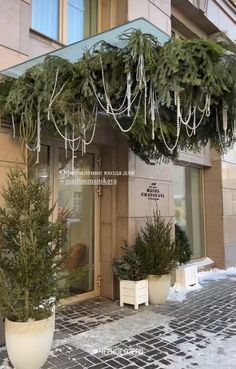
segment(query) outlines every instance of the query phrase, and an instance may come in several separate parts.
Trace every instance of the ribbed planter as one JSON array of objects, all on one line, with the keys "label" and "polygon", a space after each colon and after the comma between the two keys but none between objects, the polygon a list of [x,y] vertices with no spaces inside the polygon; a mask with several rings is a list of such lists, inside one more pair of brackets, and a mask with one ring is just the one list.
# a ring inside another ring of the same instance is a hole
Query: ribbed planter
[{"label": "ribbed planter", "polygon": [[9,358],[15,369],[40,369],[45,363],[49,355],[51,348],[55,326],[55,314],[47,319],[38,321],[22,322],[13,322],[6,319],[5,324],[6,345]]},{"label": "ribbed planter", "polygon": [[153,275],[149,275],[148,277],[149,295],[149,300],[151,304],[162,304],[166,302],[170,289],[170,274],[166,275],[160,276]]},{"label": "ribbed planter", "polygon": [[124,306],[124,304],[129,304],[134,305],[134,306],[137,311],[139,304],[145,303],[146,306],[148,306],[148,280],[133,281],[125,280],[120,280],[120,306]]},{"label": "ribbed planter", "polygon": [[192,286],[198,283],[198,273],[197,266],[192,264],[185,264],[187,265],[182,265],[177,268],[176,269],[176,284],[177,286],[185,288],[185,287]]}]

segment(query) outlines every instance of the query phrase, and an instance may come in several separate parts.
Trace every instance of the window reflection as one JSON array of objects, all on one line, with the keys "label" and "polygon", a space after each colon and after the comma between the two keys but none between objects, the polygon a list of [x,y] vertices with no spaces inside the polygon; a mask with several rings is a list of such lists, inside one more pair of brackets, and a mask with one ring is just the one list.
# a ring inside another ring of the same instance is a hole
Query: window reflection
[{"label": "window reflection", "polygon": [[32,0],[32,28],[53,39],[58,41],[59,31],[59,0]]},{"label": "window reflection", "polygon": [[204,256],[204,232],[203,217],[202,194],[201,169],[174,165],[174,173],[175,177],[174,184],[175,220],[186,232],[189,238],[193,254],[191,258],[200,258]]},{"label": "window reflection", "polygon": [[[44,183],[48,185],[50,184],[50,177],[49,158],[49,146],[43,145],[41,145],[40,160],[41,161],[37,164],[35,164],[35,168],[34,170],[35,176],[39,179],[41,183]],[[34,158],[32,159],[36,161],[36,154],[34,152]]]},{"label": "window reflection", "polygon": [[59,148],[58,181],[57,185],[58,193],[58,212],[65,208],[70,212],[67,222],[68,232],[67,247],[72,248],[72,255],[66,266],[67,271],[71,272],[80,267],[88,265],[90,266],[84,278],[72,285],[71,290],[72,293],[82,293],[94,290],[94,202],[94,185],[84,185],[80,180],[89,179],[91,175],[81,175],[81,172],[88,172],[93,170],[94,166],[94,155],[89,153],[82,156],[80,152],[76,153],[75,164],[75,174],[71,175],[71,151],[68,150],[67,159],[64,149]]}]

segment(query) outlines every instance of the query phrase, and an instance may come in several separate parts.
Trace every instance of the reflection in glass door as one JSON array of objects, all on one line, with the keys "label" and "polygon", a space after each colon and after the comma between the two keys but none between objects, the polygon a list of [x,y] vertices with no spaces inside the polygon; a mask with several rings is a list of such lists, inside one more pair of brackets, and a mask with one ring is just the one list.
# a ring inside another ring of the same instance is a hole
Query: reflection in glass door
[{"label": "reflection in glass door", "polygon": [[72,155],[68,149],[67,158],[63,148],[58,148],[57,196],[58,200],[58,213],[64,208],[69,210],[70,214],[67,221],[68,231],[67,247],[72,248],[71,256],[66,264],[67,271],[70,272],[80,267],[89,266],[84,276],[77,282],[71,286],[71,294],[79,294],[95,290],[94,281],[94,262],[95,258],[94,249],[94,221],[95,201],[94,186],[88,183],[91,176],[90,172],[94,170],[94,165],[95,159],[94,154],[88,153],[82,156],[81,153],[76,153],[76,157],[74,163],[74,173],[71,172],[72,164]]},{"label": "reflection in glass door", "polygon": [[174,185],[175,220],[185,230],[188,236],[192,250],[192,258],[195,259],[201,258],[205,255],[204,228],[202,196],[203,191],[202,186],[201,169],[192,167],[187,167],[178,165],[174,165],[174,174],[175,178]]}]

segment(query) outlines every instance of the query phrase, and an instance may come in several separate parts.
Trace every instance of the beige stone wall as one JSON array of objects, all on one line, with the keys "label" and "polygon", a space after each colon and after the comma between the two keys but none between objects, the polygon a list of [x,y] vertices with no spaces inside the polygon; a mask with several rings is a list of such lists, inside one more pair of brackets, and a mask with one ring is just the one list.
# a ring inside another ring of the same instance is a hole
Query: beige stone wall
[{"label": "beige stone wall", "polygon": [[206,242],[206,248],[207,256],[211,258],[214,262],[216,267],[224,267],[225,262],[224,247],[224,238],[223,215],[223,207],[222,186],[222,182],[221,175],[222,165],[220,155],[213,151],[212,152],[212,166],[204,171],[204,188],[205,210],[205,220]]},{"label": "beige stone wall", "polygon": [[41,36],[38,36],[36,32],[30,30],[31,24],[31,0],[0,0],[0,70],[11,67],[28,59],[34,57],[47,53],[61,46],[59,43],[51,41],[45,37]]},{"label": "beige stone wall", "polygon": [[18,63],[22,62],[28,58],[29,52],[29,38],[30,16],[30,6],[27,2],[18,0],[0,0],[0,46],[0,69],[3,69]]},{"label": "beige stone wall", "polygon": [[236,147],[226,155],[224,155],[222,162],[222,186],[223,208],[223,215],[224,237],[224,242],[225,262],[226,266],[236,266]]},{"label": "beige stone wall", "polygon": [[[6,182],[7,176],[8,171],[9,173],[9,168],[13,168],[22,163],[21,149],[17,142],[11,135],[8,131],[4,132],[5,131],[0,131],[0,188],[2,188]],[[3,200],[1,194],[0,195],[0,205],[3,205]]]},{"label": "beige stone wall", "polygon": [[[158,209],[163,217],[169,218],[174,216],[173,179],[173,164],[164,164],[148,165],[144,162],[131,151],[129,153],[129,170],[135,174],[129,177],[128,199],[129,203],[128,215],[129,217],[129,230],[128,239],[129,243],[133,243],[138,232],[141,226],[143,226],[147,218],[153,215],[154,210]],[[149,190],[149,186],[153,185],[159,192],[160,197],[157,200],[153,199],[149,199],[143,195]]]},{"label": "beige stone wall", "polygon": [[202,147],[200,151],[195,153],[188,151],[181,151],[179,154],[178,161],[181,162],[190,163],[195,164],[199,166],[207,167],[211,166],[211,158],[210,145],[206,145],[208,146]]},{"label": "beige stone wall", "polygon": [[144,17],[154,24],[161,30],[169,35],[171,34],[171,0],[151,0],[153,1],[145,0],[128,0],[128,19],[129,21],[140,17]]},{"label": "beige stone wall", "polygon": [[210,21],[217,26],[218,29],[222,32],[227,32],[227,34],[234,42],[236,38],[236,10],[234,6],[229,2],[231,1],[219,0],[208,0],[207,12],[207,16]]}]

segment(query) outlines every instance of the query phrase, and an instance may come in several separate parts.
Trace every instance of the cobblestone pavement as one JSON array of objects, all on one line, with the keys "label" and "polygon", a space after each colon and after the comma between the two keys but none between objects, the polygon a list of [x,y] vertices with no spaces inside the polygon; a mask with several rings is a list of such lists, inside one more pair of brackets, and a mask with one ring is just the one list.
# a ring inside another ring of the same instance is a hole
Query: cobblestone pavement
[{"label": "cobblestone pavement", "polygon": [[[99,298],[65,306],[59,309],[56,320],[56,331],[52,353],[43,369],[68,369],[93,368],[97,369],[116,368],[147,368],[151,369],[158,368],[179,369],[190,368],[209,369],[213,368],[236,369],[236,278],[229,278],[223,280],[204,283],[202,289],[189,293],[186,300],[180,303],[169,301],[163,306],[140,307],[137,313],[130,307],[119,308],[118,304],[105,299]],[[0,354],[1,369],[9,368],[6,351],[2,347]],[[220,366],[221,360],[225,365]]]}]

